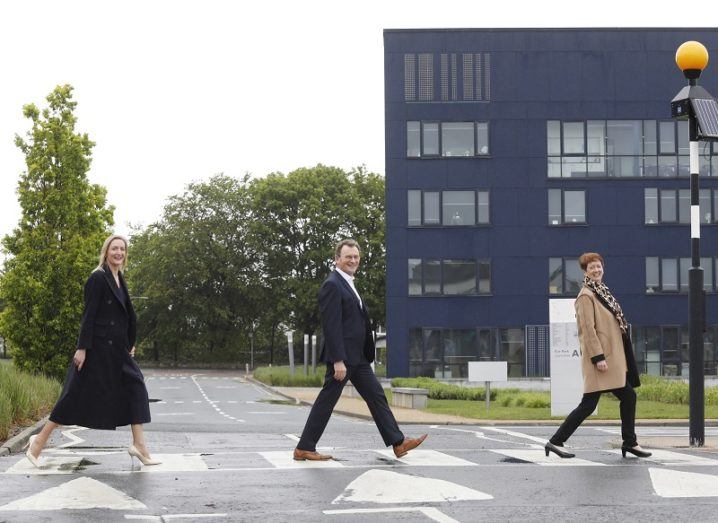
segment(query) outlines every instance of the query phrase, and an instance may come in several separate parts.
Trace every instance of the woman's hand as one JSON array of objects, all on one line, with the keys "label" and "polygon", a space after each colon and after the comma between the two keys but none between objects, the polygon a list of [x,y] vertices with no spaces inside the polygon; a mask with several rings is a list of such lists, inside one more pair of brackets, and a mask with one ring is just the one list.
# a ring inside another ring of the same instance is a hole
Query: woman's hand
[{"label": "woman's hand", "polygon": [[81,371],[82,367],[83,367],[86,355],[86,350],[84,349],[77,349],[73,357],[73,361],[74,363],[77,368],[78,372]]},{"label": "woman's hand", "polygon": [[603,360],[596,363],[596,365],[597,369],[601,372],[605,372],[608,370],[608,366],[606,360]]}]

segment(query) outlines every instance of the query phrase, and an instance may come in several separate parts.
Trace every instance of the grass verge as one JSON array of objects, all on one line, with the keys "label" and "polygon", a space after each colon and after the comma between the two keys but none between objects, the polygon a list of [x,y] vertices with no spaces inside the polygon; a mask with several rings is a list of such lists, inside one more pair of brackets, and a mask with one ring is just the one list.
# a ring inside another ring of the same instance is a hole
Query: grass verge
[{"label": "grass verge", "polygon": [[0,360],[0,441],[4,441],[11,435],[14,427],[29,425],[46,415],[55,403],[61,391],[61,384],[55,380],[22,372],[15,368],[11,361],[5,360]]}]

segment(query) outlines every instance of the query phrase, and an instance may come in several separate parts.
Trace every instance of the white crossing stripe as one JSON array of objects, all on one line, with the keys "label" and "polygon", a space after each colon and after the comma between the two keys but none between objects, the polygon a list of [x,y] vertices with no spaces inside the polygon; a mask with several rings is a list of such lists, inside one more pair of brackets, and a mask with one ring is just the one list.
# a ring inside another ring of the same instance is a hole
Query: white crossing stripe
[{"label": "white crossing stripe", "polygon": [[295,461],[293,458],[293,451],[289,450],[279,451],[259,452],[259,454],[276,468],[280,469],[295,468],[343,468],[342,464],[334,460],[314,461],[304,460],[306,461]]},{"label": "white crossing stripe", "polygon": [[515,459],[543,466],[606,466],[606,464],[597,462],[590,461],[578,458],[565,459],[551,454],[546,458],[543,447],[534,449],[490,449],[490,451],[499,454]]},{"label": "white crossing stripe", "polygon": [[[706,458],[706,457],[660,449],[650,449],[652,456],[645,458],[639,458],[627,453],[626,458],[639,459],[659,463],[668,466],[683,466],[687,465],[694,466],[718,466],[718,460]],[[609,452],[621,455],[621,450],[614,449]]]},{"label": "white crossing stripe", "polygon": [[392,449],[384,449],[374,451],[388,458],[393,459],[412,466],[476,466],[478,464],[434,450],[413,450],[401,458],[396,458]]},{"label": "white crossing stripe", "polygon": [[47,457],[45,452],[40,458],[40,468],[35,467],[28,459],[24,457],[5,471],[5,474],[36,475],[72,474],[80,467],[82,458],[75,455],[68,457],[55,456]]},{"label": "white crossing stripe", "polygon": [[649,471],[654,490],[658,496],[669,498],[704,497],[718,497],[718,476],[713,475],[681,471],[659,468],[650,468]]},{"label": "white crossing stripe", "polygon": [[152,457],[162,462],[160,465],[142,466],[138,472],[147,473],[174,472],[185,472],[204,471],[209,469],[199,453],[176,454],[154,454],[153,452]]}]

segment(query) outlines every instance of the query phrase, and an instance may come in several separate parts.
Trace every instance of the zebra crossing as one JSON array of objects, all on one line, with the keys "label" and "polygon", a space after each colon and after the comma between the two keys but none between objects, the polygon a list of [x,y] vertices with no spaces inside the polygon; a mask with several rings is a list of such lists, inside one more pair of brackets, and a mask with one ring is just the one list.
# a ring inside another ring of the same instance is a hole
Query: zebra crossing
[{"label": "zebra crossing", "polygon": [[[526,465],[557,467],[591,467],[624,466],[638,462],[652,466],[675,467],[718,467],[718,455],[701,455],[653,448],[653,455],[648,458],[621,457],[620,449],[587,450],[584,457],[579,456],[571,459],[562,459],[553,455],[545,456],[543,449],[537,445],[531,448],[475,449],[417,449],[401,458],[396,458],[391,449],[347,449],[319,448],[320,452],[328,452],[334,455],[334,459],[326,461],[294,461],[291,449],[281,450],[251,450],[235,452],[195,453],[152,453],[162,461],[162,465],[146,467],[135,465],[129,472],[150,473],[243,470],[273,470],[331,468],[392,468],[415,467],[495,467]],[[36,468],[25,458],[20,458],[5,470],[4,474],[42,475],[73,474],[90,469],[104,473],[127,473],[127,454],[125,449],[112,449],[97,451],[82,449],[47,449],[41,459],[42,467]]]}]

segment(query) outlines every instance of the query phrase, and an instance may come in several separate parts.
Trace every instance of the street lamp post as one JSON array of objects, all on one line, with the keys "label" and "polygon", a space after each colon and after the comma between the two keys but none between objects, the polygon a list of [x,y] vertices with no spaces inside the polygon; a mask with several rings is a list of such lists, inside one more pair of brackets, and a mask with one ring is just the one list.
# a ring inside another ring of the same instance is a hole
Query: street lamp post
[{"label": "street lamp post", "polygon": [[699,140],[718,140],[718,104],[706,90],[697,85],[697,80],[708,62],[708,52],[700,42],[690,41],[681,45],[676,52],[676,63],[688,80],[688,85],[681,90],[671,102],[672,117],[678,119],[689,119],[690,184],[691,204],[691,267],[689,271],[689,419],[689,442],[691,446],[703,446],[705,438],[703,337],[705,328],[705,299],[703,287],[704,277],[703,270],[700,266],[700,218],[699,195]]}]

